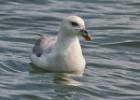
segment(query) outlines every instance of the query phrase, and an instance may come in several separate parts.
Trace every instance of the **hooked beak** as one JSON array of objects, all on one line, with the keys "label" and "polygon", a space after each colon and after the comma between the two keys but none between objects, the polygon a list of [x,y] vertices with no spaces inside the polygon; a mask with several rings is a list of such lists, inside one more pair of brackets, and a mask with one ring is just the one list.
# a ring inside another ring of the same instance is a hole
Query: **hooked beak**
[{"label": "hooked beak", "polygon": [[88,32],[85,30],[81,30],[81,33],[83,37],[86,41],[91,41],[91,36],[89,36]]}]

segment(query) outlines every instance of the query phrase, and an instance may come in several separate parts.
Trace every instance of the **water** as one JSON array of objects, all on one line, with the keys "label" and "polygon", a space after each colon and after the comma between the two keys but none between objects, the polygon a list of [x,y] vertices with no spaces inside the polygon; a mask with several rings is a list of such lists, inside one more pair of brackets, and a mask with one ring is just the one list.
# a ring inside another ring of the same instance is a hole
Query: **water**
[{"label": "water", "polygon": [[[140,0],[1,0],[0,3],[0,100],[140,100]],[[84,18],[86,22],[87,28],[89,32],[94,38],[91,42],[86,42],[82,41],[81,44],[83,48],[83,52],[86,58],[87,64],[83,77],[70,77],[72,78],[60,77],[64,79],[60,79],[55,73],[30,73],[28,69],[30,60],[29,58],[29,54],[34,43],[39,36],[35,33],[40,33],[47,34],[55,36],[59,25],[62,19],[73,14],[79,15]]]}]

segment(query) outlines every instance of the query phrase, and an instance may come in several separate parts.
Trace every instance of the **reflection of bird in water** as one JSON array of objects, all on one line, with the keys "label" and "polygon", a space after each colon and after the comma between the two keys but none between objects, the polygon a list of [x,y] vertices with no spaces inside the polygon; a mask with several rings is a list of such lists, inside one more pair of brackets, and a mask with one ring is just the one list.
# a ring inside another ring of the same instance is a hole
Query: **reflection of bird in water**
[{"label": "reflection of bird in water", "polygon": [[[46,87],[50,86],[49,87],[54,91],[50,93],[53,93],[52,100],[72,100],[76,92],[79,85],[81,85],[81,83],[76,79],[73,78],[77,77],[75,78],[80,78],[76,76],[78,75],[75,76],[71,74],[65,73],[46,73],[46,71],[45,71],[41,69],[37,68],[35,72],[36,73],[40,75],[43,74],[44,77],[43,71],[44,72],[45,72],[45,76],[47,76],[46,80],[47,80],[47,84],[45,80],[46,79],[42,80],[43,83],[41,84],[46,84]],[[48,81],[49,79],[49,81],[52,80],[51,83],[52,81],[51,85]]]},{"label": "reflection of bird in water", "polygon": [[56,84],[60,83],[58,84],[71,85],[76,86],[80,85],[80,82],[79,82],[72,78],[71,74],[63,73],[57,73],[55,74],[54,75],[54,83],[58,83]]},{"label": "reflection of bird in water", "polygon": [[54,83],[57,84],[57,88],[54,89],[55,93],[55,98],[52,100],[73,100],[75,94],[77,90],[79,85],[80,85],[80,82],[75,80],[68,75],[70,74],[64,74],[60,73],[58,74],[54,74]]},{"label": "reflection of bird in water", "polygon": [[63,20],[59,30],[58,37],[56,38],[52,37],[48,36],[50,37],[41,36],[41,37],[36,43],[33,49],[31,56],[31,64],[48,71],[63,73],[61,72],[68,73],[74,73],[81,74],[84,72],[85,64],[85,59],[83,56],[80,44],[78,37],[80,35],[84,37],[86,41],[87,40],[90,41],[91,39],[85,29],[85,25],[83,19],[77,16],[71,16]]}]

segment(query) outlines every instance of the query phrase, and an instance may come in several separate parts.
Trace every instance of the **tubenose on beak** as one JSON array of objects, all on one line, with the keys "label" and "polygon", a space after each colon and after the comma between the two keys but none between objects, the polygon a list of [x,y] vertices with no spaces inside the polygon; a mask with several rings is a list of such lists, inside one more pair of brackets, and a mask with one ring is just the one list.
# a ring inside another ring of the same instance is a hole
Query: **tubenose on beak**
[{"label": "tubenose on beak", "polygon": [[83,37],[86,41],[91,41],[91,36],[89,36],[88,32],[84,29],[83,29],[80,31]]}]

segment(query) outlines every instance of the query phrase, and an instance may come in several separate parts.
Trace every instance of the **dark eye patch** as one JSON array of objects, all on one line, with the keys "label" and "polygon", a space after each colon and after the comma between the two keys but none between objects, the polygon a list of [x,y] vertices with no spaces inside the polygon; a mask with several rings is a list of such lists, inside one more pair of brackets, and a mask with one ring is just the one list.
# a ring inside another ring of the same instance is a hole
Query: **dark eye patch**
[{"label": "dark eye patch", "polygon": [[75,22],[70,22],[72,26],[76,26],[74,27],[79,26],[79,24]]}]

